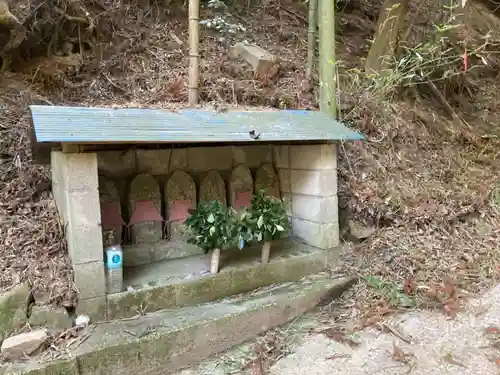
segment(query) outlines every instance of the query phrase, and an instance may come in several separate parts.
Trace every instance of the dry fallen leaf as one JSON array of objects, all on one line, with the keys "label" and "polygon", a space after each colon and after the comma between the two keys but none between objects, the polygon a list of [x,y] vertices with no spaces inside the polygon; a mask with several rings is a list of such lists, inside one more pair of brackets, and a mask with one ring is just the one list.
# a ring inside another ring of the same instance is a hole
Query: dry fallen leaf
[{"label": "dry fallen leaf", "polygon": [[407,353],[393,342],[393,349],[392,358],[398,362],[407,363],[410,355],[411,354]]},{"label": "dry fallen leaf", "polygon": [[405,279],[403,287],[404,293],[407,295],[413,295],[416,289],[416,284],[413,276],[410,276]]},{"label": "dry fallen leaf", "polygon": [[354,347],[359,345],[359,343],[354,340],[345,333],[346,332],[341,331],[337,328],[331,328],[321,331],[321,333],[325,334],[325,336],[333,340],[342,344],[345,344],[351,347]]},{"label": "dry fallen leaf", "polygon": [[464,368],[467,368],[464,364],[458,361],[452,356],[451,352],[449,352],[443,357],[445,361],[449,363],[450,364],[457,365]]}]

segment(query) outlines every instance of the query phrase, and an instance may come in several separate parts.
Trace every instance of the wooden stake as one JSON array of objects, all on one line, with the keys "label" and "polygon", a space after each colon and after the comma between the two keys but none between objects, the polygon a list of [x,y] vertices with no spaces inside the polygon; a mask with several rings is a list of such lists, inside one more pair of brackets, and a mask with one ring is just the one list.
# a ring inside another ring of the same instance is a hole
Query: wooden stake
[{"label": "wooden stake", "polygon": [[193,106],[198,103],[198,99],[199,91],[198,87],[199,83],[199,12],[200,4],[199,0],[189,0],[189,71],[188,94],[188,99],[189,105]]},{"label": "wooden stake", "polygon": [[211,255],[210,268],[210,272],[213,274],[217,274],[219,271],[220,251],[220,249],[213,249]]},{"label": "wooden stake", "polygon": [[269,241],[265,241],[262,248],[261,261],[263,263],[269,263],[270,253],[271,242]]}]

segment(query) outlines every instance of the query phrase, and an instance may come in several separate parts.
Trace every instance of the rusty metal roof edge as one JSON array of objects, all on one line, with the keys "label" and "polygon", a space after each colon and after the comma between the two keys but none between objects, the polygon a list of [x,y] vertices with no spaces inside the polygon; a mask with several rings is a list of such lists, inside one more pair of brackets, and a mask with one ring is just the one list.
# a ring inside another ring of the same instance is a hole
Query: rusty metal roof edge
[{"label": "rusty metal roof edge", "polygon": [[[244,142],[253,141],[257,142],[288,141],[292,142],[311,141],[365,140],[361,134],[348,128],[322,112],[301,110],[249,111],[232,111],[219,113],[200,109],[186,108],[175,111],[153,108],[124,108],[78,107],[31,105],[30,109],[37,143],[68,143],[205,143],[226,142]],[[252,139],[251,130],[255,130],[256,139]]]}]

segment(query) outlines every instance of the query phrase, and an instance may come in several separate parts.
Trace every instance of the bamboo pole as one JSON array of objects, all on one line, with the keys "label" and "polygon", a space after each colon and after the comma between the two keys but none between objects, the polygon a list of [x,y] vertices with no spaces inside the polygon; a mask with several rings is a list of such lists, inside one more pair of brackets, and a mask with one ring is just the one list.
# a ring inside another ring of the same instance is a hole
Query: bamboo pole
[{"label": "bamboo pole", "polygon": [[318,0],[309,0],[309,5],[308,28],[308,47],[307,56],[306,77],[310,82],[312,81],[314,60],[315,50],[316,45],[317,9],[317,4]]},{"label": "bamboo pole", "polygon": [[319,24],[319,72],[320,86],[319,90],[320,100],[320,110],[325,112],[336,119],[336,97],[335,72],[336,68],[335,51],[335,15],[334,0],[319,0],[318,12]]},{"label": "bamboo pole", "polygon": [[188,93],[188,99],[189,105],[195,105],[198,103],[199,89],[199,58],[200,60],[199,51],[199,16],[200,0],[189,0],[189,70]]}]

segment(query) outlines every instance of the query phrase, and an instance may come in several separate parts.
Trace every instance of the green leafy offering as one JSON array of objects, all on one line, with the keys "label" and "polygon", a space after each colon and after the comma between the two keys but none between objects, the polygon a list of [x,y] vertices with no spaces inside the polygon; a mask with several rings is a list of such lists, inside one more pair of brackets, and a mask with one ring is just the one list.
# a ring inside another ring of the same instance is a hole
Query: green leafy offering
[{"label": "green leafy offering", "polygon": [[261,190],[253,197],[252,202],[251,213],[253,228],[252,227],[253,237],[258,241],[272,241],[280,238],[283,232],[287,232],[290,228],[289,220],[282,201],[274,197],[267,196],[263,190]]},{"label": "green leafy offering", "polygon": [[236,242],[239,249],[242,250],[244,246],[252,241],[254,237],[253,233],[253,229],[255,226],[255,220],[250,212],[246,209],[238,212],[233,218],[231,226],[232,230],[232,237]]},{"label": "green leafy offering", "polygon": [[220,202],[215,200],[210,202],[200,202],[196,209],[189,210],[190,215],[183,224],[189,229],[191,236],[188,242],[196,245],[203,249],[206,255],[210,251],[216,249],[224,249],[232,244],[233,236],[232,218],[234,211],[221,204]]}]

